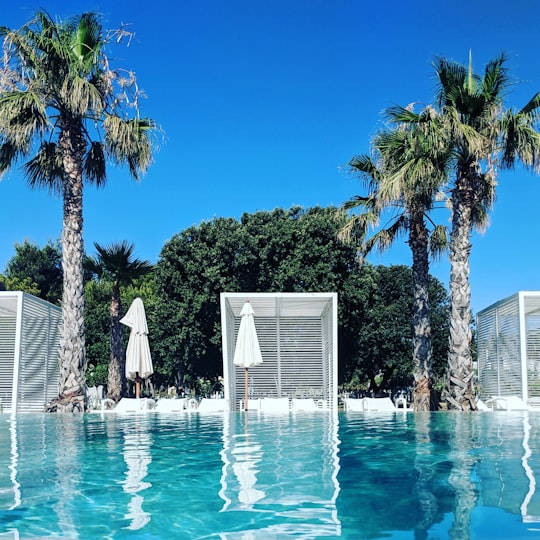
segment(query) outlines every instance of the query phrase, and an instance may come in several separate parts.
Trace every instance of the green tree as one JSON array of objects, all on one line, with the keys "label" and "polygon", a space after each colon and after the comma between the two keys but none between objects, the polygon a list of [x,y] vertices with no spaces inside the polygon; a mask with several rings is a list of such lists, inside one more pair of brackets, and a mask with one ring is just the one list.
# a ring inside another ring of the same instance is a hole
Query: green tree
[{"label": "green tree", "polygon": [[[133,73],[111,69],[105,46],[122,38],[123,31],[105,33],[96,13],[86,13],[64,22],[56,22],[47,13],[39,11],[33,20],[16,30],[2,28],[4,60],[0,73],[0,175],[20,161],[30,187],[45,187],[63,197],[62,263],[64,279],[62,303],[62,330],[60,346],[60,396],[49,406],[51,411],[84,411],[86,407],[83,257],[83,181],[100,186],[106,183],[106,161],[128,165],[129,173],[137,180],[150,164],[152,152],[151,137],[155,127],[153,121],[138,117],[138,91]],[[130,118],[128,107],[134,107],[135,116]]]},{"label": "green tree", "polygon": [[150,263],[133,257],[134,245],[126,241],[119,243],[114,243],[108,246],[104,246],[94,243],[97,253],[96,257],[88,257],[85,262],[85,267],[99,280],[112,282],[110,310],[110,359],[108,373],[107,397],[118,402],[126,390],[125,364],[125,352],[123,340],[123,328],[120,322],[123,312],[120,292],[122,288],[132,284],[136,280],[152,272],[154,266]]},{"label": "green tree", "polygon": [[[420,115],[422,120],[416,124],[402,124],[395,129],[382,131],[374,139],[372,145],[374,157],[367,155],[355,156],[350,163],[350,167],[367,185],[369,192],[367,196],[356,196],[343,204],[342,209],[350,218],[340,232],[340,239],[361,242],[361,252],[365,255],[375,248],[381,251],[388,249],[402,234],[406,235],[412,254],[412,261],[414,300],[411,311],[413,328],[412,348],[415,384],[413,394],[414,410],[434,410],[438,405],[431,395],[433,382],[432,371],[432,336],[429,294],[429,253],[438,254],[446,244],[446,227],[434,224],[430,216],[437,196],[446,179],[446,171],[449,155],[445,150],[435,154],[431,145],[432,131],[438,129],[435,111],[428,106]],[[365,240],[368,227],[379,227],[381,218],[386,212],[390,212],[389,221],[372,236]]]},{"label": "green tree", "polygon": [[[112,293],[112,282],[94,279],[87,282],[85,286],[85,319],[86,341],[86,354],[88,361],[87,381],[90,386],[99,385],[107,386],[108,380],[108,373],[110,361],[110,308]],[[150,344],[153,350],[154,328],[160,322],[155,319],[156,289],[152,272],[121,289],[121,302],[123,306],[130,305],[135,298],[139,297],[143,299],[148,320]],[[128,333],[124,332],[123,336],[124,351],[127,344]]]},{"label": "green tree", "polygon": [[243,215],[240,221],[221,218],[192,227],[175,236],[164,246],[156,267],[156,277],[159,299],[157,304],[154,346],[156,353],[156,378],[163,384],[173,383],[183,384],[186,376],[200,375],[209,378],[222,374],[220,292],[270,292],[274,291],[297,292],[311,292],[340,290],[348,272],[357,264],[355,250],[338,242],[335,208],[324,209],[316,208],[305,210],[293,208]]},{"label": "green tree", "polygon": [[[13,290],[23,287],[25,291],[58,305],[62,295],[62,258],[60,244],[49,242],[42,248],[25,240],[22,244],[15,244],[15,254],[7,263],[5,272],[6,288]],[[24,283],[28,284],[33,283],[32,291],[25,287]]]},{"label": "green tree", "polygon": [[[340,340],[339,345],[340,365],[340,383],[349,384],[353,381],[374,393],[400,388],[404,389],[414,384],[415,364],[413,357],[414,327],[410,315],[414,304],[413,281],[413,271],[405,266],[375,266],[365,263],[361,269],[351,273],[340,294]],[[448,309],[447,294],[442,284],[434,278],[429,279],[429,293],[431,300],[431,324],[433,331],[433,369],[435,380],[445,375],[448,329]]]}]

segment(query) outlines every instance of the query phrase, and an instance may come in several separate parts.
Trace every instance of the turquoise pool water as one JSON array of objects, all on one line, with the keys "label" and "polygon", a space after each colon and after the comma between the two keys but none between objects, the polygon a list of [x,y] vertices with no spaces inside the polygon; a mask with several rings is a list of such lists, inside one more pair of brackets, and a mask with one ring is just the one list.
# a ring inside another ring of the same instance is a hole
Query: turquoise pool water
[{"label": "turquoise pool water", "polygon": [[226,415],[200,413],[125,415],[0,415],[0,539],[41,538],[90,539],[210,539],[231,540],[344,538],[349,539],[531,539],[540,537],[540,493],[536,493],[536,479],[540,473],[540,413],[492,413],[466,414],[438,413],[308,413],[264,415],[251,412]]}]

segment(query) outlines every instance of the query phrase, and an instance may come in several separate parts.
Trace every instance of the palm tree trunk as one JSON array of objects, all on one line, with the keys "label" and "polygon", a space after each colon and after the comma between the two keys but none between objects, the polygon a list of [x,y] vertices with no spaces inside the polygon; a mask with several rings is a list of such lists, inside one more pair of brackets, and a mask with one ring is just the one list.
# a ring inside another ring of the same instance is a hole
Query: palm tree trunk
[{"label": "palm tree trunk", "polygon": [[118,402],[121,399],[123,390],[125,386],[125,356],[123,344],[123,333],[120,321],[122,314],[120,291],[116,282],[113,286],[113,291],[110,312],[110,361],[108,371],[108,388],[107,397]]},{"label": "palm tree trunk", "polygon": [[59,412],[84,412],[87,407],[86,384],[85,332],[84,327],[84,305],[83,260],[84,252],[82,231],[83,227],[83,191],[82,164],[84,144],[80,122],[65,122],[59,140],[65,174],[63,182],[63,220],[62,243],[62,263],[64,278],[62,305],[62,325],[59,356],[60,370],[59,397],[49,406],[48,410]]},{"label": "palm tree trunk", "polygon": [[448,367],[449,371],[445,399],[449,410],[476,410],[474,394],[472,357],[470,348],[471,338],[470,324],[471,320],[470,303],[469,258],[471,247],[470,237],[472,230],[472,210],[474,202],[474,195],[469,178],[461,171],[452,196],[453,206],[451,239],[450,248],[450,300],[451,304]]},{"label": "palm tree trunk", "polygon": [[413,351],[414,373],[413,407],[414,411],[429,411],[436,407],[432,403],[432,356],[431,323],[429,297],[429,267],[428,244],[428,232],[422,214],[414,216],[411,212],[411,221],[409,243],[411,249],[413,262],[412,269],[414,294],[412,319],[413,323]]}]

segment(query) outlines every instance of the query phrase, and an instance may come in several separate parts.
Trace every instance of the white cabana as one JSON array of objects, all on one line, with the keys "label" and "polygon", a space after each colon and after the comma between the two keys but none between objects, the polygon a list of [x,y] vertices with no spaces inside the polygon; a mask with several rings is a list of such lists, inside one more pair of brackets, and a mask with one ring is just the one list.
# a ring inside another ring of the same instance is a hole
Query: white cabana
[{"label": "white cabana", "polygon": [[521,291],[488,307],[477,314],[477,332],[478,372],[480,397],[484,400],[497,396],[518,396],[526,403],[533,398],[540,398],[540,291]]},{"label": "white cabana", "polygon": [[232,410],[239,410],[244,396],[244,382],[245,370],[233,364],[234,352],[241,319],[240,313],[245,303],[249,299],[255,313],[254,320],[264,363],[249,371],[248,389],[250,399],[273,397],[304,398],[313,398],[316,402],[324,404],[326,408],[337,410],[338,403],[337,390],[337,293],[221,293],[221,312],[224,384],[224,392]]},{"label": "white cabana", "polygon": [[46,405],[54,398],[58,396],[59,386],[59,368],[58,364],[61,314],[59,307],[27,293],[16,291],[0,291],[0,397],[4,412],[34,412],[43,411]]}]

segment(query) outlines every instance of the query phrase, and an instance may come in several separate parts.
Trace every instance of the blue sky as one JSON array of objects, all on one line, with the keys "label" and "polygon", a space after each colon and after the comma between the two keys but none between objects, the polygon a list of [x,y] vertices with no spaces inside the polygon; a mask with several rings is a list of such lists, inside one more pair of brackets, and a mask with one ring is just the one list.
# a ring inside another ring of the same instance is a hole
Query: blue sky
[{"label": "blue sky", "polygon": [[[115,66],[133,69],[148,97],[142,104],[142,113],[155,119],[166,133],[153,165],[140,183],[135,183],[124,169],[110,169],[107,186],[102,189],[86,188],[84,203],[84,238],[87,252],[94,253],[93,242],[105,244],[127,240],[135,244],[137,257],[157,262],[163,243],[184,229],[215,217],[240,217],[243,213],[280,208],[338,205],[362,190],[357,180],[346,172],[345,166],[353,155],[368,151],[370,139],[382,125],[382,111],[392,104],[432,103],[435,85],[431,60],[439,55],[465,63],[471,48],[476,71],[481,72],[486,62],[504,51],[508,54],[510,74],[517,83],[507,97],[506,106],[520,107],[540,89],[539,53],[540,49],[540,4],[534,0],[514,0],[511,5],[499,0],[459,0],[449,3],[427,1],[275,0],[157,0],[150,3],[127,0],[94,1],[0,0],[0,24],[14,28],[28,21],[39,7],[63,18],[90,10],[102,12],[105,29],[129,23],[136,36],[129,47],[116,46],[108,52]],[[497,200],[487,232],[474,235],[471,257],[472,306],[475,312],[517,291],[540,289],[537,207],[540,203],[540,178],[523,171],[501,172]],[[0,180],[0,273],[14,252],[14,244],[28,240],[42,246],[61,237],[62,203],[44,191],[30,191],[18,169],[11,171]],[[410,255],[404,240],[383,256],[370,256],[368,260],[376,264],[410,264]],[[449,264],[444,260],[432,264],[432,273],[447,286],[449,278]]]}]

